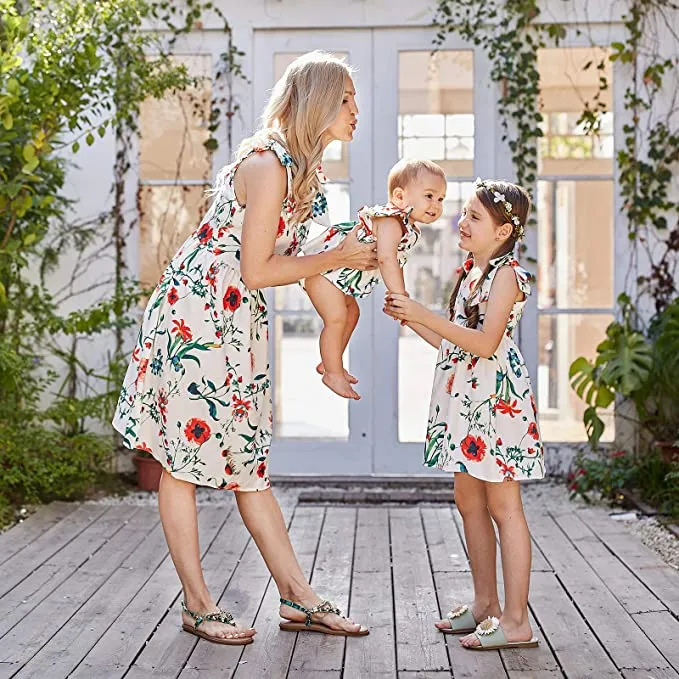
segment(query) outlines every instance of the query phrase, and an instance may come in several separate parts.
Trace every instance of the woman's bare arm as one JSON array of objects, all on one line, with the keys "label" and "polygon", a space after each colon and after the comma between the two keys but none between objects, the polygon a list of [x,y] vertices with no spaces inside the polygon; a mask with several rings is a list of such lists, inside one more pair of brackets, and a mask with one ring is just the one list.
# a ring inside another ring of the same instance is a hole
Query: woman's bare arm
[{"label": "woman's bare arm", "polygon": [[274,153],[268,151],[251,155],[239,167],[236,174],[236,189],[239,203],[246,206],[242,233],[241,252],[241,275],[246,287],[256,289],[290,284],[302,279],[331,270],[343,267],[365,270],[375,268],[377,264],[374,244],[360,244],[355,233],[350,234],[339,247],[319,254],[300,257],[276,255],[274,250],[281,208],[287,189],[287,174]]}]

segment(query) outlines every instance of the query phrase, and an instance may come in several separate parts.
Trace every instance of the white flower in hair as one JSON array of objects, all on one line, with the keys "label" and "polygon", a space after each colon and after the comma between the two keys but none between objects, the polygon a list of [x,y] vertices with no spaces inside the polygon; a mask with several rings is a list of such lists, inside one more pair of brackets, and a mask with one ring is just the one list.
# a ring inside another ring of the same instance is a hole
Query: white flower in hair
[{"label": "white flower in hair", "polygon": [[512,222],[517,226],[521,225],[520,224],[520,221],[518,217],[517,216],[513,216],[515,217],[512,217]]},{"label": "white flower in hair", "polygon": [[504,195],[496,191],[493,192],[494,198],[494,202],[496,203],[501,202],[505,203],[506,199]]}]

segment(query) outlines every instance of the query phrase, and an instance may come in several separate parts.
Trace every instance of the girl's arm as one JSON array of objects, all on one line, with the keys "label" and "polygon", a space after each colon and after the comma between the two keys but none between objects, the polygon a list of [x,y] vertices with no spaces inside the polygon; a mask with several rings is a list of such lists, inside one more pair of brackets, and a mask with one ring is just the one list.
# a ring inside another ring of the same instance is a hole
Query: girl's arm
[{"label": "girl's arm", "polygon": [[287,174],[273,151],[267,151],[254,154],[245,160],[238,169],[235,178],[238,201],[241,205],[246,205],[242,232],[241,253],[241,276],[247,288],[254,289],[285,285],[330,270],[345,267],[361,270],[375,269],[377,263],[374,244],[359,244],[355,230],[345,238],[340,246],[322,253],[301,257],[275,255],[274,250],[281,208],[287,189]]},{"label": "girl's arm", "polygon": [[519,296],[519,289],[516,277],[511,267],[505,266],[498,271],[493,282],[482,328],[472,329],[460,326],[430,311],[418,303],[402,295],[388,295],[386,308],[388,313],[398,319],[425,326],[428,330],[451,342],[464,350],[482,358],[490,358],[496,351],[506,330],[507,322],[513,306]]},{"label": "girl's arm", "polygon": [[432,346],[438,349],[440,346],[442,339],[441,335],[440,335],[421,324],[414,322],[408,322],[407,325],[409,327],[418,335]]},{"label": "girl's arm", "polygon": [[374,219],[377,233],[377,256],[379,269],[386,287],[388,291],[401,294],[406,294],[403,271],[399,264],[397,257],[397,251],[399,243],[403,235],[403,225],[397,217],[380,217]]}]

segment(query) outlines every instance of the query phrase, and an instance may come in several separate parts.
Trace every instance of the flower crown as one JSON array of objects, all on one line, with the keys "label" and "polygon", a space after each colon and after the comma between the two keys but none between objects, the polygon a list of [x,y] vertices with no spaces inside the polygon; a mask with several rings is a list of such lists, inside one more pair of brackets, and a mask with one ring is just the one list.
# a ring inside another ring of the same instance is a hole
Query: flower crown
[{"label": "flower crown", "polygon": [[512,223],[514,228],[513,232],[517,240],[522,240],[525,234],[525,228],[518,216],[512,214],[513,206],[511,202],[507,201],[505,195],[493,189],[491,185],[480,178],[477,178],[475,182],[475,188],[485,188],[493,197],[495,203],[502,203],[508,221]]}]

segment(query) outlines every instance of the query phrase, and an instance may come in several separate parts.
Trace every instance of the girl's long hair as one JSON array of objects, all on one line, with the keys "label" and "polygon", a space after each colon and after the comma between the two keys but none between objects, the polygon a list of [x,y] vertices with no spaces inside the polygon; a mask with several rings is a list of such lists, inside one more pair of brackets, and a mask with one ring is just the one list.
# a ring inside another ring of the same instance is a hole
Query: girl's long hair
[{"label": "girl's long hair", "polygon": [[341,59],[323,51],[313,51],[299,57],[292,62],[275,85],[261,118],[261,126],[253,136],[244,140],[237,151],[236,160],[240,160],[254,148],[260,147],[271,139],[278,141],[286,148],[293,160],[291,196],[293,203],[293,217],[298,223],[304,221],[311,215],[312,203],[320,189],[320,183],[317,172],[323,154],[322,135],[334,121],[339,113],[344,97],[346,78],[352,76],[352,68]]},{"label": "girl's long hair", "polygon": [[[486,187],[476,187],[476,195],[497,225],[499,226],[510,221],[501,202],[495,202],[493,192],[498,192],[505,195],[506,200],[512,204],[512,216],[517,216],[522,225],[526,224],[530,210],[530,198],[526,190],[516,184],[500,181],[485,181]],[[471,294],[464,309],[467,320],[466,326],[470,328],[477,328],[480,315],[478,301]],[[469,273],[463,265],[449,301],[449,318],[454,321],[456,299],[462,283]],[[515,228],[510,237],[500,245],[490,259],[496,259],[512,252],[517,242],[517,234]],[[480,289],[494,266],[489,262],[479,280],[475,285],[474,290]]]}]

